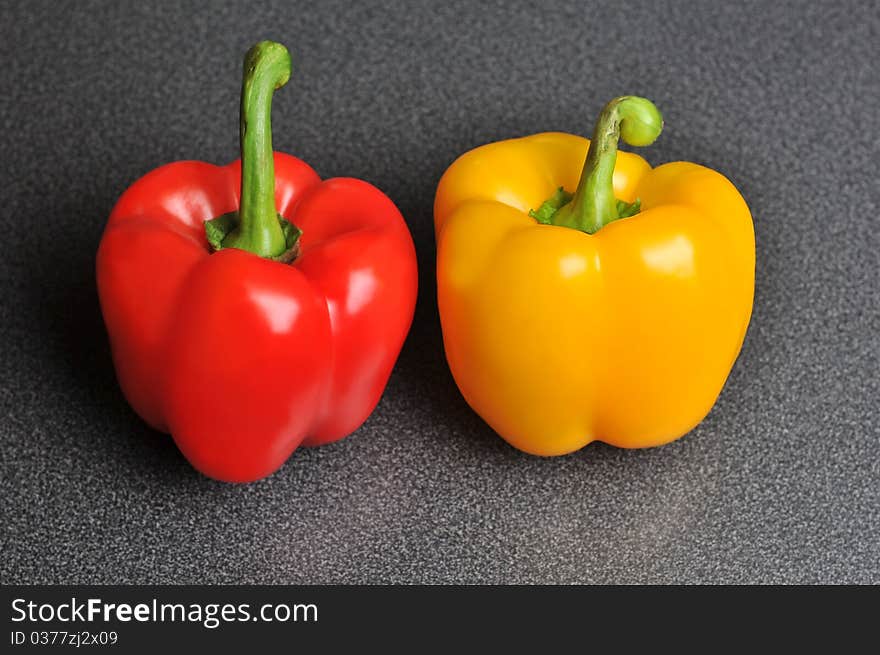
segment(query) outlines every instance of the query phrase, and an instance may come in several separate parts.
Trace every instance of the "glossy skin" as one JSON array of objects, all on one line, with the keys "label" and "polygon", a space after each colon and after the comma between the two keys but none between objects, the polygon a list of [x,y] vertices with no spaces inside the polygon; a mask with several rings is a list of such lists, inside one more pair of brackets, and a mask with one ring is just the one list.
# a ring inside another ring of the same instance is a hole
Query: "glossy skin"
[{"label": "glossy skin", "polygon": [[322,181],[308,165],[289,155],[274,153],[277,211],[303,230],[300,256],[291,264],[282,264],[233,248],[211,253],[205,237],[203,222],[239,208],[240,162],[221,167],[199,162],[178,162],[161,167],[140,179],[125,192],[111,214],[97,254],[98,289],[120,386],[135,411],[154,428],[171,433],[184,455],[202,474],[231,483],[262,479],[279,468],[299,444],[319,445],[340,439],[359,427],[377,404],[410,325],[416,297],[417,273],[413,243],[399,211],[383,193],[365,182],[344,177]]},{"label": "glossy skin", "polygon": [[710,169],[681,161],[652,169],[640,156],[620,151],[614,171],[615,197],[630,202],[642,198],[640,214],[608,224],[593,235],[566,227],[539,224],[527,214],[560,187],[575,189],[590,141],[562,133],[547,133],[482,146],[461,156],[442,176],[434,203],[438,249],[438,298],[446,355],[455,380],[468,403],[508,442],[526,452],[546,456],[570,453],[597,439],[626,449],[661,445],[684,435],[706,416],[721,390],[742,345],[752,309],[755,253],[753,225],[747,205],[728,179]]}]

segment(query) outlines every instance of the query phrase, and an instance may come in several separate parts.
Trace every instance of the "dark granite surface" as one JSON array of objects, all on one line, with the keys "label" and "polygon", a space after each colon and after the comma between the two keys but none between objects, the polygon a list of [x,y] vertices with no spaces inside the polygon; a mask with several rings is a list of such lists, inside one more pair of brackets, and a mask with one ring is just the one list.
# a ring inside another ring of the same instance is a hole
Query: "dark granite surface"
[{"label": "dark granite surface", "polygon": [[[37,583],[584,582],[880,582],[880,454],[878,374],[880,319],[878,188],[878,9],[872,2],[646,3],[460,3],[223,3],[187,4],[3,2],[0,35],[2,298],[0,305],[2,508],[0,581]],[[517,452],[493,434],[461,399],[444,362],[435,303],[431,211],[436,180],[458,153],[486,142],[548,129],[586,133],[603,101],[623,92],[647,95],[665,112],[667,128],[657,144],[641,152],[654,164],[684,158],[719,169],[738,185],[754,212],[757,242],[757,286],[752,324],[742,353],[711,416],[683,440],[659,449],[627,452],[598,444],[565,458],[539,459]],[[320,174],[361,176],[389,193],[408,220],[420,257],[421,291],[414,326],[378,410],[356,434],[334,446],[298,451],[276,475],[246,487],[220,484],[196,475],[167,438],[148,429],[127,407],[116,385],[94,287],[93,257],[104,222],[118,195],[135,179],[164,162],[188,157],[221,163],[237,157],[238,81],[242,53],[261,37],[284,41],[294,54],[295,74],[274,105],[275,147],[307,159]]]}]

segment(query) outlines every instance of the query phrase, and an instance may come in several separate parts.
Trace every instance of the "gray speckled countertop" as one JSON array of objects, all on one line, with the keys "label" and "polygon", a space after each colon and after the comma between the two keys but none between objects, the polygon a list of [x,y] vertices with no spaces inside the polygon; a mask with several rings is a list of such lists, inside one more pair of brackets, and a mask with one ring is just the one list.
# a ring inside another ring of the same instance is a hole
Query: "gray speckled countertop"
[{"label": "gray speckled countertop", "polygon": [[[878,371],[880,320],[878,189],[878,12],[871,2],[750,3],[606,2],[593,6],[463,2],[414,4],[280,3],[146,6],[141,3],[5,3],[0,31],[2,298],[0,305],[2,500],[0,581],[8,583],[621,582],[880,582],[880,453]],[[655,146],[641,151],[652,164],[685,158],[719,169],[741,189],[754,214],[757,242],[757,284],[753,320],[741,355],[711,416],[685,438],[660,449],[627,452],[596,443],[575,455],[543,460],[517,452],[493,434],[461,399],[444,362],[434,289],[431,204],[438,176],[459,153],[489,141],[547,130],[587,133],[603,101],[622,93],[646,94],[663,110],[668,126]],[[94,286],[93,257],[107,214],[126,185],[163,162],[187,158],[223,163],[237,156],[238,84],[243,51],[261,37],[284,41],[295,56],[294,78],[274,106],[275,148],[302,156],[323,176],[348,175],[370,180],[397,201],[412,231],[420,259],[421,291],[413,328],[380,406],[360,431],[336,445],[300,451],[272,478],[247,486],[227,486],[196,475],[168,438],[150,430],[130,410],[117,389]]]}]

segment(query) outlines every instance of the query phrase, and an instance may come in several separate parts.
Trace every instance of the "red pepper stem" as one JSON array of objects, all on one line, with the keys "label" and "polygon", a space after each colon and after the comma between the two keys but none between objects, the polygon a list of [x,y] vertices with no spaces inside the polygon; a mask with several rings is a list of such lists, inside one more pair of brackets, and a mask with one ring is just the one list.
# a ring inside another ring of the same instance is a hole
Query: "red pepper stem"
[{"label": "red pepper stem", "polygon": [[632,146],[648,146],[659,136],[663,126],[663,119],[657,107],[650,100],[635,96],[621,96],[610,101],[602,110],[597,121],[577,189],[571,201],[559,209],[551,218],[552,224],[574,228],[592,234],[611,222],[621,217],[613,190],[613,177],[619,137]]},{"label": "red pepper stem", "polygon": [[287,244],[275,207],[275,183],[271,125],[271,107],[273,92],[288,82],[291,72],[291,57],[286,47],[276,42],[264,41],[255,45],[247,52],[244,62],[240,117],[241,181],[241,196],[237,227],[227,234],[222,242],[222,247],[243,249],[265,258],[280,257],[287,249]]}]

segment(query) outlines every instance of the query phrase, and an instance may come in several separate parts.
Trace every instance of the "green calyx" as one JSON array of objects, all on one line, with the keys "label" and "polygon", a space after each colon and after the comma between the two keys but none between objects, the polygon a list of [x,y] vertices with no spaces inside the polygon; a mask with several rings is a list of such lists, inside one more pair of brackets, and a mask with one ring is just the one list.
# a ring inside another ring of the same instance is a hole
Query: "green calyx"
[{"label": "green calyx", "polygon": [[[570,202],[575,194],[565,191],[563,187],[559,187],[556,192],[541,205],[538,210],[530,210],[529,215],[540,223],[548,225],[554,224],[553,218],[557,211]],[[617,218],[627,218],[636,215],[640,210],[641,200],[637,198],[632,204],[622,200],[616,200]]]},{"label": "green calyx", "polygon": [[[237,247],[225,245],[227,238],[239,225],[239,217],[237,212],[231,212],[205,222],[205,228],[207,239],[214,251],[227,247]],[[284,247],[279,255],[266,257],[271,260],[286,263],[294,260],[298,254],[298,241],[303,232],[299,228],[285,219],[280,214],[276,214],[277,221],[284,239]]]},{"label": "green calyx", "polygon": [[291,261],[295,256],[301,231],[278,214],[275,205],[275,182],[271,127],[271,104],[274,91],[286,85],[291,73],[291,59],[288,50],[281,44],[264,40],[252,47],[247,53],[244,60],[240,115],[241,197],[239,211],[223,215],[205,222],[206,237],[213,249],[237,248],[274,261]]},{"label": "green calyx", "polygon": [[536,210],[532,210],[528,213],[540,223],[574,228],[592,235],[610,222],[636,215],[640,210],[640,198],[631,204],[615,198],[613,191],[613,173],[616,161],[618,140],[622,138],[627,143],[634,146],[648,146],[660,135],[663,125],[662,115],[651,101],[637,96],[621,96],[610,101],[603,109],[597,121],[577,189],[572,193],[567,192],[561,187]]}]

